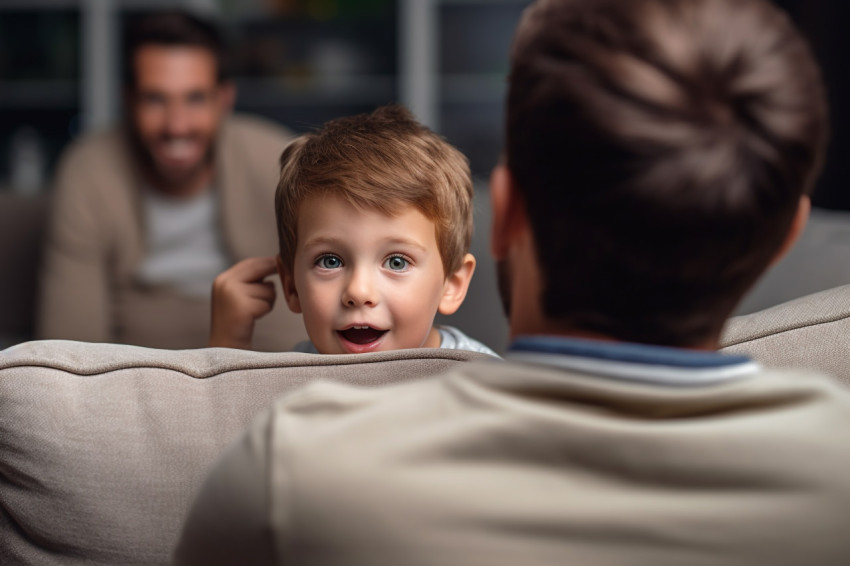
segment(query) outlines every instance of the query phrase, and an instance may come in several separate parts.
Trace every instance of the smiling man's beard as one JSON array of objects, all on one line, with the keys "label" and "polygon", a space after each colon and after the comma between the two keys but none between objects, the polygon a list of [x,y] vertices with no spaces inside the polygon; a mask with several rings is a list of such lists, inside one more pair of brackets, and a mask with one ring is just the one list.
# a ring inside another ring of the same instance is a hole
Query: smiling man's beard
[{"label": "smiling man's beard", "polygon": [[133,124],[129,124],[128,135],[135,154],[144,168],[152,176],[150,180],[155,184],[155,188],[166,190],[166,192],[172,192],[170,188],[179,193],[185,184],[190,183],[202,171],[213,162],[214,154],[215,138],[210,142],[202,159],[191,168],[176,174],[172,171],[163,170],[157,162],[151,150]]},{"label": "smiling man's beard", "polygon": [[182,170],[170,170],[166,167],[161,166],[156,160],[150,148],[144,147],[145,159],[152,172],[157,176],[162,184],[178,188],[183,184],[190,183],[212,163],[213,157],[212,144],[209,144],[203,156],[192,167]]},{"label": "smiling man's beard", "polygon": [[511,267],[508,259],[503,259],[496,262],[497,285],[503,310],[506,317],[510,320],[511,314],[511,279],[510,281]]}]

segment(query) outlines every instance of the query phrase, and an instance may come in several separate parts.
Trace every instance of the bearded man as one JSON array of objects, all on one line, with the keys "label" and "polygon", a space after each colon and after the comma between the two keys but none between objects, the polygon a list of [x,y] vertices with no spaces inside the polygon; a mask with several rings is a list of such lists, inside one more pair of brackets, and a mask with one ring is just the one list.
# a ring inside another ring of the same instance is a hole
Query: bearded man
[{"label": "bearded man", "polygon": [[[269,214],[277,179],[277,158],[292,136],[280,126],[254,118],[232,115],[236,87],[227,77],[222,36],[212,24],[187,13],[169,12],[150,15],[131,24],[125,37],[123,59],[125,102],[125,123],[81,137],[62,155],[55,180],[52,215],[42,271],[37,332],[39,338],[126,343],[152,347],[181,349],[206,346],[209,330],[209,295],[213,278],[236,261],[252,256],[273,254],[276,240],[274,216]],[[256,347],[267,350],[286,350],[305,335],[299,320],[282,309],[257,326]]]}]

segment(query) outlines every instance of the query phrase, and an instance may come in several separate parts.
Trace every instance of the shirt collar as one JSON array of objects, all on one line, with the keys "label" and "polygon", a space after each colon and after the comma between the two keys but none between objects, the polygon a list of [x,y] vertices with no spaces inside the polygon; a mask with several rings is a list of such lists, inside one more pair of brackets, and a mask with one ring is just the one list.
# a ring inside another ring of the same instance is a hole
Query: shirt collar
[{"label": "shirt collar", "polygon": [[512,343],[506,356],[510,360],[539,364],[616,379],[671,386],[702,386],[745,378],[756,374],[761,370],[761,366],[747,357],[653,345],[619,342],[611,342],[551,336],[521,336]]}]

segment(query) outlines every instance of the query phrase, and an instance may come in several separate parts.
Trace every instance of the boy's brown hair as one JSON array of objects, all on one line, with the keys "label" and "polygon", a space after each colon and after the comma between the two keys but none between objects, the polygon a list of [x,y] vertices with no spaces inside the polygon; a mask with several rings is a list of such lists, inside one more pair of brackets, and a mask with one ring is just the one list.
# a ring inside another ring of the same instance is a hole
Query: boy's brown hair
[{"label": "boy's brown hair", "polygon": [[280,158],[281,172],[275,200],[280,255],[285,267],[292,272],[297,239],[298,216],[301,203],[308,197],[331,195],[340,196],[356,207],[392,215],[405,206],[412,206],[434,223],[445,277],[459,269],[470,244],[472,233],[472,204],[473,188],[468,161],[463,154],[438,135],[416,121],[408,110],[398,105],[380,107],[373,112],[332,120],[316,131],[302,135],[285,148]]},{"label": "boy's brown hair", "polygon": [[512,48],[507,114],[507,164],[529,214],[544,283],[540,306],[553,321],[625,340],[674,345],[694,345],[719,334],[726,317],[783,245],[803,194],[810,192],[821,166],[827,134],[825,94],[818,67],[805,41],[780,9],[763,0],[540,0],[525,12]]}]

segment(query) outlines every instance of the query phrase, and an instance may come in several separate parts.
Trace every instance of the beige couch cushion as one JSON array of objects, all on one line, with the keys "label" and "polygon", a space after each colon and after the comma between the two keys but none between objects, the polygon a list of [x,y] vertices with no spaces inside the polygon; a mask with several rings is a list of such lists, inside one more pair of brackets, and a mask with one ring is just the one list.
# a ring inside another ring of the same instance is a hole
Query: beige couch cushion
[{"label": "beige couch cushion", "polygon": [[834,377],[846,385],[850,385],[850,284],[810,295],[752,314],[732,318],[727,325],[720,345],[726,352],[747,354],[769,367],[801,367],[817,369]]},{"label": "beige couch cushion", "polygon": [[271,354],[222,349],[167,351],[128,346],[40,340],[0,351],[0,565],[107,564],[114,565],[163,564],[176,540],[184,514],[211,463],[224,446],[274,398],[306,382],[320,378],[368,386],[420,378],[444,371],[457,362],[488,357],[465,351],[420,349],[362,355],[332,356],[286,353]]}]

